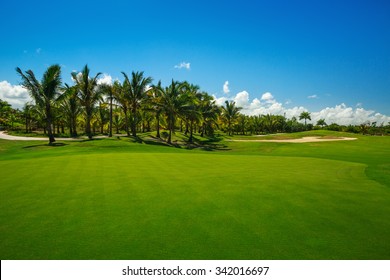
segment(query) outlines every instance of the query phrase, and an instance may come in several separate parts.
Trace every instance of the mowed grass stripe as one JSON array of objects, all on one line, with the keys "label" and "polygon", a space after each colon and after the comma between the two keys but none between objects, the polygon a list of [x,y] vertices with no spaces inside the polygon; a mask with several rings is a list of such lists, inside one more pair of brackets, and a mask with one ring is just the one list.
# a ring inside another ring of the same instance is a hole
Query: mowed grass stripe
[{"label": "mowed grass stripe", "polygon": [[0,179],[1,209],[1,259],[264,259],[388,259],[390,255],[390,223],[388,218],[390,213],[390,196],[389,189],[366,177],[364,164],[322,159],[287,157],[248,156],[244,155],[176,153],[104,153],[4,161],[0,161],[0,168],[14,171],[2,175]]}]

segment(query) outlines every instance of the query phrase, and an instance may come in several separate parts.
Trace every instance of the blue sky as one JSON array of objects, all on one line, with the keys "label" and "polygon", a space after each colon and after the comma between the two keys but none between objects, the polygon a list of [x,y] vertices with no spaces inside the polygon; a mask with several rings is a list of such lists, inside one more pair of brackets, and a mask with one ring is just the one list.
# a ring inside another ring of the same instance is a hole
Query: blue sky
[{"label": "blue sky", "polygon": [[[390,72],[390,2],[377,0],[359,1],[260,1],[202,1],[169,0],[163,1],[75,1],[2,1],[1,6],[0,29],[2,36],[0,47],[0,98],[12,102],[26,97],[17,86],[21,80],[13,69],[17,66],[24,70],[31,69],[40,77],[48,66],[55,63],[62,65],[63,80],[71,84],[70,73],[88,64],[93,73],[102,72],[114,79],[122,80],[121,72],[141,71],[166,85],[171,79],[188,81],[198,85],[221,102],[227,99],[234,99],[249,113],[279,113],[286,112],[291,115],[301,110],[307,110],[330,118],[332,109],[343,117],[374,120],[390,121]],[[224,93],[223,84],[228,83],[228,93]],[[373,117],[378,113],[382,114],[378,119]]]}]

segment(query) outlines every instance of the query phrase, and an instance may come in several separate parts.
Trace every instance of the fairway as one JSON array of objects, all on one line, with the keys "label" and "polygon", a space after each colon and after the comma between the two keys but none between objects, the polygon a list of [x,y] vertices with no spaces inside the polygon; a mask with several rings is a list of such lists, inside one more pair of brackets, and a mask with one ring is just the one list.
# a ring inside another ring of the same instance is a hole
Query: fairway
[{"label": "fairway", "polygon": [[62,146],[52,147],[31,142],[25,143],[0,140],[0,259],[390,259],[390,232],[389,137],[360,137],[355,141],[298,144],[226,142],[228,149],[209,152],[135,143],[125,139],[110,139],[67,143]]}]

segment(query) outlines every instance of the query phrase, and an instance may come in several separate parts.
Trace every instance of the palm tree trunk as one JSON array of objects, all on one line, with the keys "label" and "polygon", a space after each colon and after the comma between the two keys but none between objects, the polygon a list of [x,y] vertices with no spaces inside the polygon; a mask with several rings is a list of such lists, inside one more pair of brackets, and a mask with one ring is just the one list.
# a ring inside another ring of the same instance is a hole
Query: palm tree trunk
[{"label": "palm tree trunk", "polygon": [[55,142],[55,139],[52,130],[52,120],[50,107],[48,107],[46,108],[47,120],[47,130],[49,138],[49,145],[50,145]]},{"label": "palm tree trunk", "polygon": [[113,117],[113,106],[112,102],[113,96],[112,98],[112,93],[110,93],[110,105],[109,120],[109,137],[112,137],[112,133]]},{"label": "palm tree trunk", "polygon": [[86,129],[85,131],[87,135],[90,140],[92,139],[91,126],[91,115],[90,117],[89,113],[87,113],[86,120]]},{"label": "palm tree trunk", "polygon": [[122,109],[124,110],[125,118],[125,129],[128,137],[129,135],[130,137],[129,126],[129,119],[128,112],[127,108]]},{"label": "palm tree trunk", "polygon": [[157,120],[156,128],[157,132],[156,137],[160,138],[160,120],[159,115],[160,117],[159,111],[156,115],[156,122]]},{"label": "palm tree trunk", "polygon": [[134,137],[138,136],[136,134],[137,124],[136,119],[137,121],[136,110],[134,109],[132,109],[132,121],[131,125],[132,135]]},{"label": "palm tree trunk", "polygon": [[193,120],[191,120],[190,125],[190,133],[189,142],[192,143],[193,139]]},{"label": "palm tree trunk", "polygon": [[173,122],[171,118],[169,118],[169,134],[168,138],[167,143],[171,144],[172,133],[173,129]]}]

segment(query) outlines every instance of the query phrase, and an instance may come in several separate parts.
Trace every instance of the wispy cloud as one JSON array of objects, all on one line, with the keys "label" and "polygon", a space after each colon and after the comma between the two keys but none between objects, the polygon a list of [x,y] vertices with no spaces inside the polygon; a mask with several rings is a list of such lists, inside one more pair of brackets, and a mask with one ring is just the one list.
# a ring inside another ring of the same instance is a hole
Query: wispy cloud
[{"label": "wispy cloud", "polygon": [[179,69],[186,68],[184,69],[190,70],[190,63],[188,62],[182,62],[179,64],[174,66],[174,68]]},{"label": "wispy cloud", "polygon": [[41,48],[37,48],[36,51],[37,54],[40,54],[42,50]]},{"label": "wispy cloud", "polygon": [[319,97],[315,94],[313,95],[311,95],[306,98],[310,99],[318,99]]},{"label": "wispy cloud", "polygon": [[230,92],[229,86],[229,82],[227,81],[226,80],[223,86],[223,91],[226,95],[227,94]]}]

